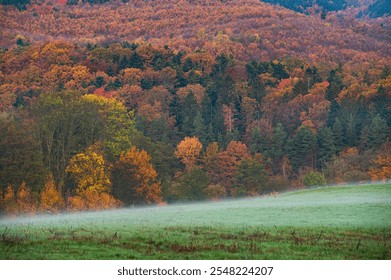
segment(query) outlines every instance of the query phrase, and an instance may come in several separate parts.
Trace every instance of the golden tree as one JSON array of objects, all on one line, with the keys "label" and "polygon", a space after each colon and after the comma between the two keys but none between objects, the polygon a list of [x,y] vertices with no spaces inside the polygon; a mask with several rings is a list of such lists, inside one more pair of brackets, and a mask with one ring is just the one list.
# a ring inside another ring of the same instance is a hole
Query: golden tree
[{"label": "golden tree", "polygon": [[122,203],[114,198],[109,193],[111,189],[111,183],[109,175],[109,171],[106,165],[103,157],[97,150],[97,146],[92,146],[87,149],[85,153],[78,154],[71,158],[70,162],[66,169],[67,172],[71,174],[77,185],[76,196],[68,197],[68,209],[72,211],[105,209],[117,207],[122,205]]},{"label": "golden tree", "polygon": [[199,159],[202,148],[202,144],[201,143],[197,137],[186,137],[178,144],[177,149],[175,152],[175,156],[182,161],[185,165],[187,170],[191,170],[196,164],[198,159]]},{"label": "golden tree", "polygon": [[63,209],[64,205],[64,201],[62,197],[60,192],[56,189],[54,180],[52,176],[49,176],[45,185],[45,186],[40,195],[40,211],[48,213],[57,213]]},{"label": "golden tree", "polygon": [[111,184],[109,176],[109,173],[105,164],[105,161],[102,155],[96,152],[91,149],[87,149],[86,153],[80,153],[72,157],[66,169],[67,172],[72,176],[75,181],[77,185],[76,193],[79,194],[83,192],[88,189],[93,190],[99,193],[106,192],[110,190]]}]

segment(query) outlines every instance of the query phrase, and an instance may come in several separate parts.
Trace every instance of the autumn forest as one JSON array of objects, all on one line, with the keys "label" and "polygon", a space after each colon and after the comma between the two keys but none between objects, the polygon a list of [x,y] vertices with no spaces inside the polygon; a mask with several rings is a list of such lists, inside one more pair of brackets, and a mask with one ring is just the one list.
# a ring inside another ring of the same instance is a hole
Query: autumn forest
[{"label": "autumn forest", "polygon": [[207,200],[275,194],[302,187],[385,180],[391,179],[391,18],[380,13],[375,7],[388,4],[379,1],[365,1],[365,9],[354,0],[324,8],[318,5],[291,9],[279,1],[242,0],[238,1],[170,0],[144,1],[64,1],[32,0],[27,1],[4,1],[0,8],[0,212],[5,215],[13,215],[101,209],[150,204],[166,205],[177,202]]}]

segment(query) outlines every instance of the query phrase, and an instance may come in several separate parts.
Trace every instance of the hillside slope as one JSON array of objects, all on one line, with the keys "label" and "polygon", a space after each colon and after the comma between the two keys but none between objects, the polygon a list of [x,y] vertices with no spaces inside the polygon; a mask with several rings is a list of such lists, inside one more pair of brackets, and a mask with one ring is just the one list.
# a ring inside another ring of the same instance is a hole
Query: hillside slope
[{"label": "hillside slope", "polygon": [[[227,1],[211,1],[160,0],[156,1],[132,1],[128,3],[112,2],[102,5],[92,5],[87,4],[74,6],[54,5],[32,5],[26,12],[3,7],[0,11],[2,32],[0,42],[1,47],[9,47],[13,45],[18,34],[25,36],[31,43],[52,40],[65,40],[85,44],[103,44],[119,41],[145,40],[160,45],[168,45],[176,49],[204,49],[213,54],[225,52],[233,54],[237,58],[247,61],[254,59],[270,60],[280,57],[296,57],[312,61],[343,62],[354,60],[361,61],[375,61],[391,56],[390,48],[388,48],[389,32],[379,25],[357,22],[340,24],[340,19],[331,16],[326,22],[318,17],[308,16],[255,0]],[[376,37],[371,37],[370,34],[376,33]]]}]

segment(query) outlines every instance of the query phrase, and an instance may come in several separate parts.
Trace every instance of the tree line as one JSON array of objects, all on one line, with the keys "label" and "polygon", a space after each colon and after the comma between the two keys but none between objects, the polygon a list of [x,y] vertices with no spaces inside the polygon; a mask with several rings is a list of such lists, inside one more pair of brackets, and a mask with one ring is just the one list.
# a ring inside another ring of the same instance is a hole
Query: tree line
[{"label": "tree line", "polygon": [[359,72],[346,65],[321,68],[298,59],[287,58],[279,60],[242,62],[225,53],[214,55],[201,50],[186,52],[147,43],[125,42],[105,46],[91,45],[81,46],[59,41],[36,45],[17,43],[13,48],[1,52],[0,72],[0,178],[2,211],[11,214],[84,210],[154,203],[163,204],[178,201],[260,195],[306,185],[390,179],[391,76],[389,67],[380,65],[364,65]]}]

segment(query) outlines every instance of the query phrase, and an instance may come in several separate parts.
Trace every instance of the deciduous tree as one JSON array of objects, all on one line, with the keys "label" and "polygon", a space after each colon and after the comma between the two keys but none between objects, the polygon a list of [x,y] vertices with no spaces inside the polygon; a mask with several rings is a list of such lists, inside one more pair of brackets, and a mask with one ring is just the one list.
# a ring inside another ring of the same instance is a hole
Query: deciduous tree
[{"label": "deciduous tree", "polygon": [[176,150],[175,152],[175,156],[182,161],[185,166],[187,170],[190,170],[195,167],[195,166],[200,158],[200,154],[202,149],[202,145],[198,138],[196,137],[185,137],[178,145]]},{"label": "deciduous tree", "polygon": [[139,150],[134,146],[127,151],[121,154],[119,160],[114,165],[112,173],[113,191],[114,196],[122,201],[127,205],[131,205],[145,203],[158,203],[162,202],[162,195],[161,184],[157,180],[158,174],[150,162],[151,158],[145,150]]},{"label": "deciduous tree", "polygon": [[60,192],[56,189],[54,180],[52,176],[48,176],[46,183],[44,188],[40,194],[40,211],[46,213],[57,213],[62,210],[64,209],[64,202],[63,197],[62,197]]},{"label": "deciduous tree", "polygon": [[67,167],[66,170],[74,180],[77,186],[76,191],[77,194],[81,194],[87,190],[92,190],[98,193],[109,192],[111,187],[111,183],[108,169],[105,163],[104,157],[96,151],[94,151],[94,147],[91,147],[84,152],[77,154],[71,158]]}]

